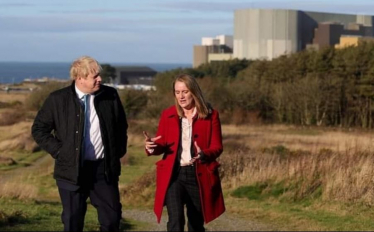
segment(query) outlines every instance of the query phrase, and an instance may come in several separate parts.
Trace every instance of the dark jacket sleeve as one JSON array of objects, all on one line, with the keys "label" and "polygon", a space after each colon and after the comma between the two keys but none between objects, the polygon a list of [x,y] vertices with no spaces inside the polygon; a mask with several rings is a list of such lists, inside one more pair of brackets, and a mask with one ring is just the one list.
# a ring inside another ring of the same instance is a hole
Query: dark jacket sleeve
[{"label": "dark jacket sleeve", "polygon": [[128,138],[127,133],[128,125],[125,112],[123,106],[117,92],[117,90],[115,94],[116,96],[115,101],[116,101],[114,105],[115,105],[117,121],[116,130],[117,128],[117,136],[116,136],[118,147],[119,145],[119,158],[123,157],[126,154],[127,150],[127,144]]},{"label": "dark jacket sleeve", "polygon": [[50,95],[45,101],[43,105],[37,114],[34,120],[32,127],[32,135],[37,144],[44,150],[51,154],[53,158],[57,159],[59,152],[62,145],[60,141],[51,133],[55,128],[55,124],[53,114],[53,99]]}]

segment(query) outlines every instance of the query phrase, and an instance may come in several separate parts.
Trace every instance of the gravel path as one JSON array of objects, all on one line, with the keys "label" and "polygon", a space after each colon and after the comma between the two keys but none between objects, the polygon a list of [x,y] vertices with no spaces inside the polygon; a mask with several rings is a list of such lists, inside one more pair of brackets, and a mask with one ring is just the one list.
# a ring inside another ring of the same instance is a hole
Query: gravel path
[{"label": "gravel path", "polygon": [[[254,222],[244,220],[234,216],[227,213],[225,213],[212,222],[205,225],[206,231],[266,231],[275,230],[269,227],[271,226],[264,225]],[[149,225],[148,231],[166,231],[166,226],[167,216],[164,212],[160,225],[156,222],[156,218],[152,211],[136,210],[123,210],[123,217],[138,221],[145,222]]]}]

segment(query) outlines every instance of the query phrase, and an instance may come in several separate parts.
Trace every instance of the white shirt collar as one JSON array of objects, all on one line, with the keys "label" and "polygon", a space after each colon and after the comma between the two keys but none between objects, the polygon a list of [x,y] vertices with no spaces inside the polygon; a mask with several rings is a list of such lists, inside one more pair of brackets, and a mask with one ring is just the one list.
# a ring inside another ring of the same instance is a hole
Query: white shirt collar
[{"label": "white shirt collar", "polygon": [[75,90],[79,99],[82,99],[84,96],[85,95],[87,94],[78,89],[76,85],[75,86]]}]

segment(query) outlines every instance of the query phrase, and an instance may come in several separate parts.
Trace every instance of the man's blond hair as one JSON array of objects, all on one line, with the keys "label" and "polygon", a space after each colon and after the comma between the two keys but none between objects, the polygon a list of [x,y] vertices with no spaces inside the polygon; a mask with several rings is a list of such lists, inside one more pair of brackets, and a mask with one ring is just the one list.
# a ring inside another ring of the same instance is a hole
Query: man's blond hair
[{"label": "man's blond hair", "polygon": [[75,80],[79,77],[86,78],[90,74],[94,74],[99,72],[103,69],[102,68],[98,62],[93,58],[88,56],[82,56],[77,59],[71,64],[70,71],[70,79]]}]

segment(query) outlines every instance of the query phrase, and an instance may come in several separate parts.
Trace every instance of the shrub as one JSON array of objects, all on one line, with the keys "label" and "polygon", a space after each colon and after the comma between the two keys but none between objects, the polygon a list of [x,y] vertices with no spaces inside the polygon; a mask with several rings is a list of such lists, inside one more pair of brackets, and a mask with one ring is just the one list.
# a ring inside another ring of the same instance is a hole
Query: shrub
[{"label": "shrub", "polygon": [[134,118],[141,114],[144,111],[147,104],[148,100],[147,92],[145,91],[139,90],[127,89],[119,92],[120,98],[128,118]]},{"label": "shrub", "polygon": [[25,111],[21,109],[12,109],[2,112],[0,115],[0,126],[6,126],[15,124],[25,119],[26,118]]},{"label": "shrub", "polygon": [[31,110],[39,110],[43,104],[46,98],[48,97],[50,93],[54,91],[62,88],[66,86],[71,83],[51,82],[49,82],[41,87],[30,94],[29,98],[26,99],[25,104],[26,109]]}]

